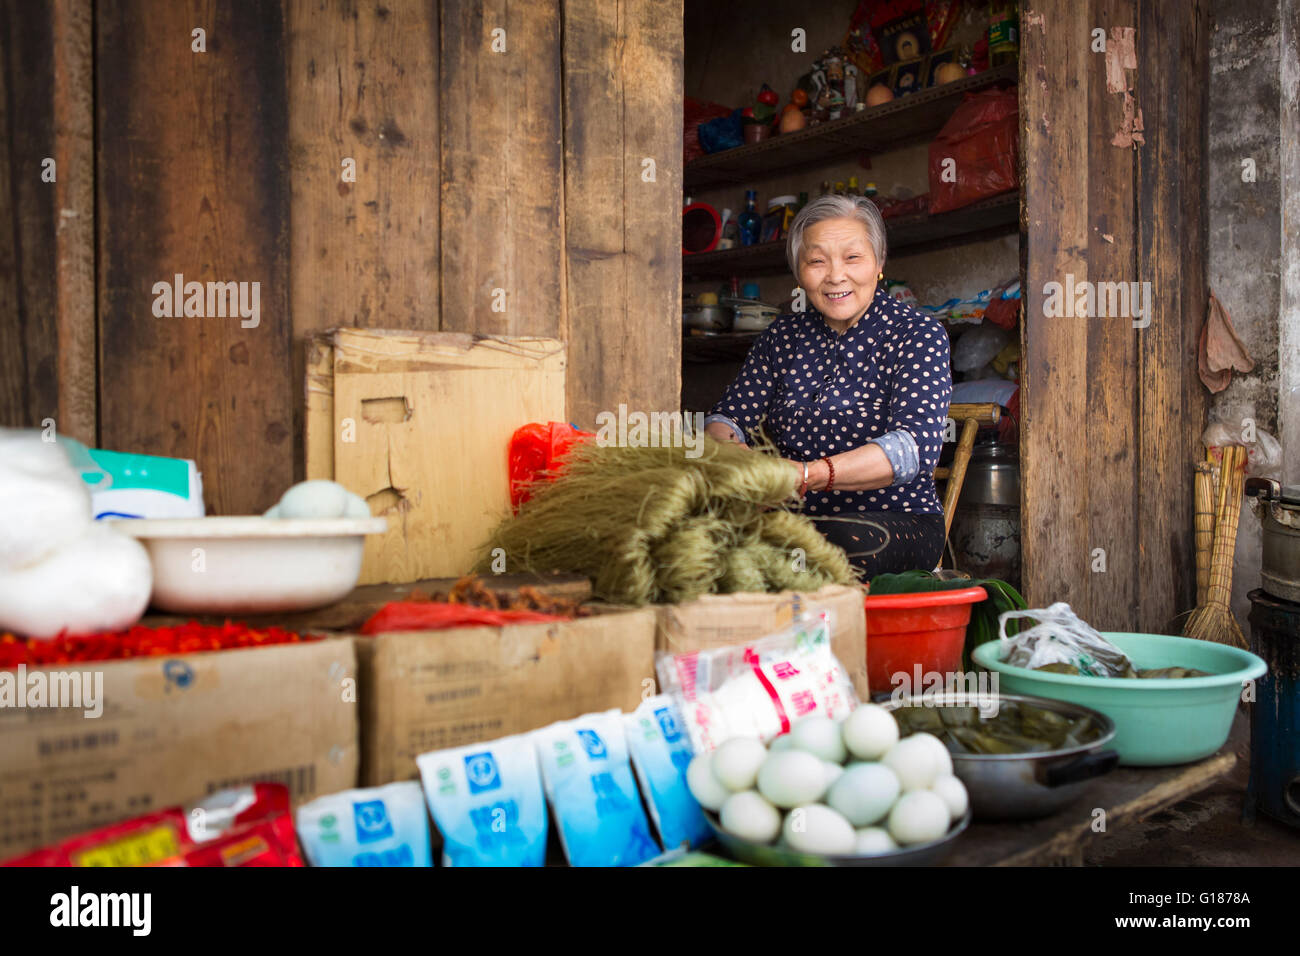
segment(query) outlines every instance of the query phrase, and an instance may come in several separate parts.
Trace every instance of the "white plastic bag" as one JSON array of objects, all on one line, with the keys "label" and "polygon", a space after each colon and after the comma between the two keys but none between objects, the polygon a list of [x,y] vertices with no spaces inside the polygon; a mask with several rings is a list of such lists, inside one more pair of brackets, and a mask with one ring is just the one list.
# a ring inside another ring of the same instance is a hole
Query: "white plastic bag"
[{"label": "white plastic bag", "polygon": [[[1078,617],[1065,602],[1057,602],[1047,608],[1004,612],[999,617],[1000,650],[999,659],[1013,666],[1034,669],[1053,664],[1063,664],[1076,667],[1081,675],[1118,678],[1136,676],[1131,663],[1126,655]],[[1037,624],[1009,638],[1006,633],[1007,620],[1025,618],[1036,620]]]},{"label": "white plastic bag", "polygon": [[798,619],[788,629],[744,645],[727,646],[677,655],[662,653],[656,661],[661,687],[672,696],[687,727],[695,753],[709,753],[726,740],[740,736],[756,737],[767,743],[790,730],[791,724],[810,714],[819,714],[835,719],[848,714],[858,703],[848,676],[832,652],[829,614]]}]

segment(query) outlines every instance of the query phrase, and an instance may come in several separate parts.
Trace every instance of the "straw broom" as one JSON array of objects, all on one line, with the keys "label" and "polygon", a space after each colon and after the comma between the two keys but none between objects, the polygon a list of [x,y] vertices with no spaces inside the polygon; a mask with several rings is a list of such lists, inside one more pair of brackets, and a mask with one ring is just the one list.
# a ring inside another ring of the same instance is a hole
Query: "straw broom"
[{"label": "straw broom", "polygon": [[1201,606],[1205,604],[1209,581],[1215,522],[1215,507],[1214,484],[1210,463],[1202,462],[1195,466],[1194,504],[1195,557],[1197,588],[1196,606]]},{"label": "straw broom", "polygon": [[1197,608],[1188,619],[1183,634],[1187,637],[1218,642],[1246,649],[1248,644],[1229,606],[1235,546],[1244,480],[1245,449],[1236,445],[1224,447],[1209,579],[1205,603]]}]

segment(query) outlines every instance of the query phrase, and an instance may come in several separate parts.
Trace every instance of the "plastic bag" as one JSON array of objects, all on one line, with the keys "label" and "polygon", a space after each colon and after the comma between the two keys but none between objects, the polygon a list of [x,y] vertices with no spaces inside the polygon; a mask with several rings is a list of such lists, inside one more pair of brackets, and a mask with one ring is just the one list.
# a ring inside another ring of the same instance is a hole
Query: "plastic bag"
[{"label": "plastic bag", "polygon": [[991,89],[967,95],[929,146],[930,210],[932,214],[960,208],[982,199],[1017,189],[1019,185],[1017,166],[1019,125],[1017,88],[1013,86],[1007,89]]},{"label": "plastic bag", "polygon": [[454,629],[481,626],[502,626],[521,623],[545,623],[570,620],[570,615],[551,614],[528,610],[496,610],[460,604],[431,601],[388,602],[359,628],[362,635],[371,635],[402,631],[425,631]]},{"label": "plastic bag", "polygon": [[423,792],[418,781],[403,781],[380,787],[349,790],[323,796],[300,807],[296,815],[297,831],[308,861],[317,867],[432,867],[430,836]]},{"label": "plastic bag", "polygon": [[529,484],[552,477],[559,461],[575,443],[594,437],[594,433],[580,431],[567,424],[551,422],[547,424],[531,423],[518,428],[512,436],[509,447],[508,462],[512,508],[517,511],[519,506],[530,498]]},{"label": "plastic bag", "polygon": [[716,103],[687,96],[684,101],[683,159],[685,164],[704,155],[705,151],[699,141],[699,126],[709,120],[729,116],[732,112],[731,108]]},{"label": "plastic bag", "polygon": [[726,646],[677,655],[661,652],[656,663],[661,686],[671,695],[686,724],[695,753],[710,752],[733,736],[757,737],[766,743],[789,731],[793,722],[814,713],[836,719],[850,712],[858,704],[851,682],[831,650],[830,614],[825,614],[800,619],[785,630],[744,645]]},{"label": "plastic bag", "polygon": [[991,325],[980,325],[962,334],[952,348],[952,368],[959,372],[972,372],[992,362],[1006,346],[1012,342],[1012,336],[1008,331]]},{"label": "plastic bag", "polygon": [[712,840],[712,835],[699,804],[690,793],[686,781],[686,770],[693,756],[684,725],[670,696],[663,694],[644,700],[633,714],[623,715],[624,727],[630,756],[652,818],[665,848],[670,849],[684,845],[697,848]]},{"label": "plastic bag", "polygon": [[96,866],[302,866],[290,811],[289,792],[283,784],[258,784],[219,791],[187,806],[178,805],[88,832],[1,864],[5,866],[77,867]]},{"label": "plastic bag", "polygon": [[433,819],[444,837],[443,866],[540,866],[544,865],[548,824],[546,806],[534,747],[526,736],[516,735],[489,742],[422,754],[415,758]]},{"label": "plastic bag", "polygon": [[699,124],[697,131],[699,143],[705,153],[711,154],[743,145],[742,109],[735,109],[727,116],[716,118]]},{"label": "plastic bag", "polygon": [[648,821],[631,771],[621,712],[616,709],[550,725],[529,735],[536,748],[547,798],[555,813],[560,840],[571,866],[635,866],[657,856],[661,850],[651,835]]},{"label": "plastic bag", "polygon": [[[1067,603],[1057,602],[1045,609],[1005,612],[999,616],[1000,660],[1012,666],[1035,669],[1054,664],[1072,665],[1084,676],[1121,678],[1137,676],[1133,666],[1125,654],[1076,616]],[[1006,633],[1007,620],[1031,617],[1037,624],[1009,638]]]}]

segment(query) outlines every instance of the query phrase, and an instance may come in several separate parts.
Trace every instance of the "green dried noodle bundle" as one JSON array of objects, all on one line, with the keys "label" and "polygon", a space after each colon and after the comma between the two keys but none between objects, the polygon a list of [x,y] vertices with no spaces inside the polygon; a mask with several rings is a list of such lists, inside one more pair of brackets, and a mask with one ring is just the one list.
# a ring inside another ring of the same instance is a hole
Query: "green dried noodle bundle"
[{"label": "green dried noodle bundle", "polygon": [[687,457],[685,448],[627,448],[584,443],[573,447],[558,478],[534,485],[532,498],[494,530],[474,570],[489,573],[496,549],[503,549],[508,569],[538,572],[575,572],[591,578],[595,596],[620,604],[680,603],[711,592],[810,590],[832,583],[853,584],[857,579],[843,551],[822,537],[810,520],[787,509],[797,504],[795,470],[777,457],[706,437],[700,458]]}]

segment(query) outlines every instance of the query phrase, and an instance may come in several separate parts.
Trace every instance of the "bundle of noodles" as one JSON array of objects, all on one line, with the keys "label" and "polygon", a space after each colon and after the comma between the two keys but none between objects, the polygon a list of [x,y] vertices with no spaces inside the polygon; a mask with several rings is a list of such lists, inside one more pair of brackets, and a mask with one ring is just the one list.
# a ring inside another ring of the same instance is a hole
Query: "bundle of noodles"
[{"label": "bundle of noodles", "polygon": [[625,448],[585,443],[574,447],[564,460],[562,472],[554,481],[534,484],[531,497],[516,514],[497,527],[483,549],[476,571],[490,570],[496,549],[504,550],[506,566],[512,570],[577,572],[592,578],[594,595],[619,604],[680,603],[710,592],[811,589],[832,583],[852,583],[857,580],[843,551],[826,540],[808,519],[785,509],[796,504],[796,471],[777,457],[706,438],[700,458],[687,457],[685,448]]}]

